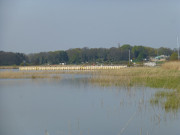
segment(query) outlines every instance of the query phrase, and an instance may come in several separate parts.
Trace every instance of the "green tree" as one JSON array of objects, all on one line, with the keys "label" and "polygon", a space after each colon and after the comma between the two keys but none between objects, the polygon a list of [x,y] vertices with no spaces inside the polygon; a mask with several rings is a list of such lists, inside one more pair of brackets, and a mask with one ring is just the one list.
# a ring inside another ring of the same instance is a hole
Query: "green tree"
[{"label": "green tree", "polygon": [[126,50],[131,50],[132,48],[132,46],[128,44],[125,44],[121,46],[121,49]]},{"label": "green tree", "polygon": [[178,55],[175,51],[173,54],[172,52],[172,56],[171,54],[170,59],[171,61],[178,60]]},{"label": "green tree", "polygon": [[145,57],[146,59],[148,55],[148,53],[147,49],[143,46],[135,46],[132,48],[132,52],[134,56],[134,58],[138,60],[138,61],[142,61]]},{"label": "green tree", "polygon": [[158,50],[158,55],[165,55],[169,56],[174,52],[169,48],[160,47]]},{"label": "green tree", "polygon": [[76,49],[71,49],[67,50],[67,54],[69,59],[69,63],[72,64],[80,64],[82,62],[81,57],[82,56],[81,53],[82,52],[80,48],[74,48]]}]

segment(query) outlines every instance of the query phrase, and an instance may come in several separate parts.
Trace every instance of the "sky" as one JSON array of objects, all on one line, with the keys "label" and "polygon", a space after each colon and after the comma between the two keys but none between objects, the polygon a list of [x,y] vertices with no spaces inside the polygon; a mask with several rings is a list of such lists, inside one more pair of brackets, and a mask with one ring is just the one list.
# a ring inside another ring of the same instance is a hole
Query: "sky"
[{"label": "sky", "polygon": [[85,47],[94,48],[103,48],[118,47],[118,42],[121,45],[125,44],[149,46],[155,48],[163,47],[172,48],[172,49],[177,47],[177,37],[178,35],[180,40],[180,0],[0,0],[0,50],[7,51],[27,53],[61,50],[66,50],[72,48],[81,48]]}]

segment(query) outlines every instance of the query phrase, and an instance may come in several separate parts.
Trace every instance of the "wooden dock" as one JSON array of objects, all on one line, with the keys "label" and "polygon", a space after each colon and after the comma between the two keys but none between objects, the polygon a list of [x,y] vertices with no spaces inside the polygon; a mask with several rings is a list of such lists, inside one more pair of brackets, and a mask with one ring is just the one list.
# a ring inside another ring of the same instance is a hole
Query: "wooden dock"
[{"label": "wooden dock", "polygon": [[24,70],[28,70],[26,71],[31,70],[108,70],[113,69],[111,70],[116,69],[120,69],[128,67],[126,66],[22,66],[24,67],[19,67],[19,70],[23,71]]}]

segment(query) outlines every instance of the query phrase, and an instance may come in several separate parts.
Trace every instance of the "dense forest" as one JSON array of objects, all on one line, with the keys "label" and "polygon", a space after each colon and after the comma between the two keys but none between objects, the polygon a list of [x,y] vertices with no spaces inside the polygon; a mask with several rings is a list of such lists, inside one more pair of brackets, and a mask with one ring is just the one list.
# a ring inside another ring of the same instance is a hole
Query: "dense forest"
[{"label": "dense forest", "polygon": [[136,62],[140,62],[144,60],[145,59],[149,59],[150,57],[154,57],[158,55],[163,55],[170,56],[175,53],[177,52],[177,50],[173,50],[169,48],[166,48],[162,47],[157,49],[149,47],[141,46],[132,46],[128,44],[126,44],[118,47],[106,48],[86,48],[88,47],[83,48],[79,48],[71,49],[64,51],[63,50],[57,51],[44,52],[29,54],[17,53],[0,51],[0,65],[48,65],[64,63],[69,64],[94,64],[98,63],[109,64],[122,64],[126,63],[129,59],[129,53],[130,51],[130,56],[132,60]]},{"label": "dense forest", "polygon": [[29,60],[28,56],[22,53],[18,53],[8,52],[0,51],[0,65],[19,65],[23,63],[29,63]]}]

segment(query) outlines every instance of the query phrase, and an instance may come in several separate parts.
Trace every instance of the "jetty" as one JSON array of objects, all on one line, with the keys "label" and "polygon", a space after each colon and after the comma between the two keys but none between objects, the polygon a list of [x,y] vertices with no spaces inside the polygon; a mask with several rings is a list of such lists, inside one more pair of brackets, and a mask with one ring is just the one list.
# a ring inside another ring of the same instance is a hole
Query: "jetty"
[{"label": "jetty", "polygon": [[23,71],[24,70],[28,70],[26,71],[31,70],[109,70],[126,68],[128,66],[124,66],[120,65],[122,66],[27,66],[19,67],[19,70]]}]

